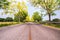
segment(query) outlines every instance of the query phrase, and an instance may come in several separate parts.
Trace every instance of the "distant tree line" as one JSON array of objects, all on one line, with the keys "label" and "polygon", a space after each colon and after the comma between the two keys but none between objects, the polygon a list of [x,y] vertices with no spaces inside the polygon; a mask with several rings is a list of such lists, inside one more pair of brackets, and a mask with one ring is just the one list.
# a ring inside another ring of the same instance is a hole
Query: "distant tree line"
[{"label": "distant tree line", "polygon": [[5,18],[0,18],[0,22],[13,22],[14,21],[13,18],[9,17]]},{"label": "distant tree line", "polygon": [[[50,21],[52,22],[60,22],[60,19],[59,18],[55,18]],[[49,20],[47,20],[44,22],[49,22]]]},{"label": "distant tree line", "polygon": [[60,19],[56,18],[51,21],[55,22],[60,22]]}]

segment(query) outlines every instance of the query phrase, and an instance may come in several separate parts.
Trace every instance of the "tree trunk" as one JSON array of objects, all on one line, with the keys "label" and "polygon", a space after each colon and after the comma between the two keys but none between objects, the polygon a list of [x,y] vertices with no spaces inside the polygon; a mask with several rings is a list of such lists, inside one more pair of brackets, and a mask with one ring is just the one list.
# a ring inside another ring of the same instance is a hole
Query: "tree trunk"
[{"label": "tree trunk", "polygon": [[49,22],[51,22],[51,14],[50,13],[48,14],[49,18]]},{"label": "tree trunk", "polygon": [[20,23],[20,19],[19,17],[19,21]]},{"label": "tree trunk", "polygon": [[20,21],[20,16],[19,18],[19,23]]}]

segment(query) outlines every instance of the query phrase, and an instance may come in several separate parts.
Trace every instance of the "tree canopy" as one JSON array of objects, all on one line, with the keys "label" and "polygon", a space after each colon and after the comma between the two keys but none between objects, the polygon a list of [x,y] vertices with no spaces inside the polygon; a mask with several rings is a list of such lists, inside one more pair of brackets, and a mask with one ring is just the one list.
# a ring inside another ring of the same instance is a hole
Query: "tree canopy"
[{"label": "tree canopy", "polygon": [[18,22],[22,22],[27,18],[25,17],[29,14],[27,12],[23,11],[21,12],[23,13],[19,12],[16,14],[15,13],[14,20]]},{"label": "tree canopy", "polygon": [[13,18],[9,17],[5,17],[7,18],[0,18],[0,22],[13,22]]},{"label": "tree canopy", "polygon": [[55,22],[60,22],[60,19],[56,18],[51,21]]},{"label": "tree canopy", "polygon": [[34,12],[33,16],[32,17],[36,23],[37,20],[37,22],[42,21],[42,18],[41,13],[39,16],[39,12]]},{"label": "tree canopy", "polygon": [[20,2],[22,3],[18,2],[17,7],[18,11],[15,15],[15,19],[16,21],[20,21],[23,22],[26,18],[26,17],[28,14],[27,7],[24,2]]},{"label": "tree canopy", "polygon": [[51,15],[54,13],[52,12],[60,8],[58,6],[60,2],[57,0],[30,0],[30,1],[34,6],[41,7],[47,11],[47,15],[49,16],[49,21],[51,21]]},{"label": "tree canopy", "polygon": [[31,21],[29,14],[27,17],[26,15],[26,20],[25,21],[27,22]]},{"label": "tree canopy", "polygon": [[8,0],[0,0],[0,8],[4,9],[8,8],[8,7],[10,3]]}]

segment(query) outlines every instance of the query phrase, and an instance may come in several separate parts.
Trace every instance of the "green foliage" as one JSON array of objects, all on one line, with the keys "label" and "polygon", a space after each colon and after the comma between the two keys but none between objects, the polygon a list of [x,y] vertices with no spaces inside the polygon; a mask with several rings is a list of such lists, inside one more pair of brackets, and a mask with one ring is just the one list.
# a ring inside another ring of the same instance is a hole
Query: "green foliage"
[{"label": "green foliage", "polygon": [[58,0],[59,2],[59,6],[60,4],[60,0]]},{"label": "green foliage", "polygon": [[27,18],[25,17],[29,14],[25,11],[21,11],[23,12],[17,12],[19,13],[15,14],[14,21],[19,22],[21,21],[22,22]]},{"label": "green foliage", "polygon": [[5,20],[5,22],[13,22],[13,18],[9,17],[8,16]]},{"label": "green foliage", "polygon": [[25,21],[27,22],[31,21],[29,14],[27,17],[26,15],[26,20]]},{"label": "green foliage", "polygon": [[55,27],[60,28],[60,24],[55,24],[54,23]]},{"label": "green foliage", "polygon": [[44,24],[46,25],[58,28],[60,28],[60,23],[46,23],[48,24]]},{"label": "green foliage", "polygon": [[0,22],[13,22],[13,18],[9,17],[5,18],[0,18]]},{"label": "green foliage", "polygon": [[12,25],[13,24],[0,24],[0,27]]},{"label": "green foliage", "polygon": [[55,22],[60,22],[60,19],[56,18],[51,21]]},{"label": "green foliage", "polygon": [[38,12],[34,12],[33,16],[32,17],[36,23],[37,20],[37,22],[42,21],[42,17],[41,14],[40,16]]},{"label": "green foliage", "polygon": [[4,22],[5,19],[4,18],[0,18],[0,22]]},{"label": "green foliage", "polygon": [[26,7],[25,2],[18,2],[17,5],[18,12],[13,16],[15,16],[14,19],[16,22],[21,22],[19,21],[23,22],[26,18],[27,14],[28,16],[27,5]]},{"label": "green foliage", "polygon": [[8,7],[10,3],[10,2],[7,1],[9,0],[0,0],[0,8],[4,9],[8,8]]},{"label": "green foliage", "polygon": [[59,6],[59,1],[57,0],[31,0],[31,3],[35,6],[41,7],[40,6],[47,11],[47,13],[49,17],[49,21],[51,21],[51,16],[53,12],[54,11],[59,9],[58,4]]}]

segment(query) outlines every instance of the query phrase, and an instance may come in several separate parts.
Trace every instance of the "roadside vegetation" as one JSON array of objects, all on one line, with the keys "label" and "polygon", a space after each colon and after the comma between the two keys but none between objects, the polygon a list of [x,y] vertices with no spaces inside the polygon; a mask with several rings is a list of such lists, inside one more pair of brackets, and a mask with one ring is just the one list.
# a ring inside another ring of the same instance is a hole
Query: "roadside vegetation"
[{"label": "roadside vegetation", "polygon": [[38,22],[42,21],[42,17],[43,15],[42,14],[38,12],[34,12],[34,15],[33,13],[32,17],[34,20],[34,22]]},{"label": "roadside vegetation", "polygon": [[13,18],[9,17],[5,18],[0,18],[0,27],[7,26],[11,25],[18,24],[18,22],[14,22]]},{"label": "roadside vegetation", "polygon": [[19,24],[16,22],[0,22],[0,27],[12,25]]},{"label": "roadside vegetation", "polygon": [[45,24],[45,25],[53,27],[60,28],[60,24],[54,23],[50,23],[52,24]]},{"label": "roadside vegetation", "polygon": [[[4,11],[0,14],[2,15],[7,14],[5,15],[10,14],[10,15],[13,14],[14,16],[14,18],[12,17],[0,18],[0,27],[5,26],[14,25],[15,24],[22,23],[26,21],[26,18],[28,15],[27,7],[24,1],[20,2],[16,2],[13,0],[10,1],[6,0],[0,0],[0,9],[2,9]],[[14,3],[14,4],[13,5],[13,3]]]},{"label": "roadside vegetation", "polygon": [[55,27],[60,28],[60,19],[56,18],[52,20],[50,24],[48,21],[45,21],[44,25]]}]

